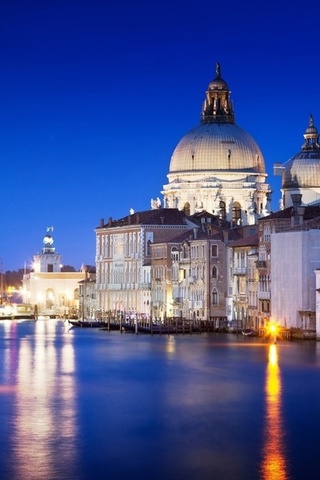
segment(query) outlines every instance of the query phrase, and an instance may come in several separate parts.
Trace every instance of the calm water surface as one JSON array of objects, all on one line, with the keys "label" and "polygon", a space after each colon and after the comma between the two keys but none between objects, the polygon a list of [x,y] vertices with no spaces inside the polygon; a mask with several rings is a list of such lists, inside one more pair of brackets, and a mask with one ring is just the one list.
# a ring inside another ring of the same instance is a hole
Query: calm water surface
[{"label": "calm water surface", "polygon": [[181,480],[234,480],[311,480],[320,478],[320,342],[306,342],[269,344],[257,339],[247,339],[233,335],[213,334],[170,336],[149,336],[73,328],[58,319],[32,321],[0,321],[0,479],[30,479],[93,480],[98,479]]}]

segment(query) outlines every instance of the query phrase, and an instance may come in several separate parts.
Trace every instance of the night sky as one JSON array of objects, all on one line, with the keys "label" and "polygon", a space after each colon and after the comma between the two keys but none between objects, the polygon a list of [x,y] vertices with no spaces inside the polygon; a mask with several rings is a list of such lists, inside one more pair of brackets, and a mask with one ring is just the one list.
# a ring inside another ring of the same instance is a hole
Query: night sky
[{"label": "night sky", "polygon": [[93,265],[95,254],[95,230],[101,218],[119,218],[128,214],[131,207],[136,211],[150,209],[150,198],[157,198],[166,182],[171,154],[182,136],[199,124],[201,108],[209,82],[215,77],[215,63],[220,62],[222,78],[228,83],[234,105],[237,124],[253,136],[263,152],[273,192],[272,210],[278,210],[281,180],[273,175],[273,163],[286,161],[300,150],[309,115],[313,114],[315,125],[320,131],[320,84],[319,23],[320,5],[318,1],[238,1],[178,0],[157,2],[142,0],[73,0],[2,0],[0,6],[0,93],[1,97],[0,122],[1,206],[0,259],[3,271],[19,269],[30,265],[34,254],[40,251],[47,226],[54,226],[54,245],[65,263],[79,269],[83,263]]}]

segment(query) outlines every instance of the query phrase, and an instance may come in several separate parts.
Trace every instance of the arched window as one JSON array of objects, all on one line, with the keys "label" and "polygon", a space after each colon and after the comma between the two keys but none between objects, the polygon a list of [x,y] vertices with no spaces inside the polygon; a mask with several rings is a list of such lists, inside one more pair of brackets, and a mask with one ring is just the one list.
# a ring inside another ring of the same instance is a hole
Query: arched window
[{"label": "arched window", "polygon": [[190,214],[190,206],[189,202],[186,202],[184,205],[184,206],[183,210],[186,215],[189,216]]},{"label": "arched window", "polygon": [[221,201],[220,202],[219,206],[220,210],[220,218],[224,220],[226,219],[226,206],[225,202]]},{"label": "arched window", "polygon": [[50,288],[46,290],[46,308],[51,309],[53,306],[55,301],[54,290]]},{"label": "arched window", "polygon": [[233,225],[241,225],[241,207],[239,203],[238,202],[234,202],[233,204],[232,213],[232,219]]},{"label": "arched window", "polygon": [[212,292],[212,303],[213,305],[217,305],[218,303],[218,294],[216,289],[215,288]]},{"label": "arched window", "polygon": [[212,278],[217,278],[217,268],[218,267],[214,266],[212,268]]}]

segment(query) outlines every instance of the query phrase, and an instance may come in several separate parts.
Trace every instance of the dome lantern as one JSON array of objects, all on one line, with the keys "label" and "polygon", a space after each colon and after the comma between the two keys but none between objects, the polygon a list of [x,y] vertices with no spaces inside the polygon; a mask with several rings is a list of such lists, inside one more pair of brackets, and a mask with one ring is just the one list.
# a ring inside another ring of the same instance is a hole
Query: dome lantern
[{"label": "dome lantern", "polygon": [[314,125],[313,118],[313,117],[310,113],[309,120],[309,125],[304,136],[305,142],[303,146],[302,147],[303,150],[310,150],[319,149],[320,147],[318,140],[319,135],[317,129]]},{"label": "dome lantern", "polygon": [[221,78],[221,73],[220,64],[216,62],[216,75],[215,79],[211,81],[206,92],[206,98],[203,105],[201,116],[201,120],[203,123],[222,122],[234,123],[234,115],[232,103],[230,99],[231,92],[229,91],[227,83]]}]

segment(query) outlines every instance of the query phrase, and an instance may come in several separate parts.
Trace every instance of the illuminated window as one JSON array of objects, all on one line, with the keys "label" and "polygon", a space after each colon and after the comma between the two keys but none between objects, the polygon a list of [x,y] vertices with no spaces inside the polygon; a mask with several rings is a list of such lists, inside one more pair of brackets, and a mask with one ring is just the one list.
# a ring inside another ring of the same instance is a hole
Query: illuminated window
[{"label": "illuminated window", "polygon": [[190,215],[190,206],[189,202],[186,202],[183,209],[184,213],[188,216]]},{"label": "illuminated window", "polygon": [[220,210],[220,218],[224,220],[226,219],[226,206],[225,202],[221,201],[220,202],[219,206]]},{"label": "illuminated window", "polygon": [[239,203],[238,202],[234,202],[233,204],[232,213],[232,221],[234,225],[241,225],[241,207]]}]

